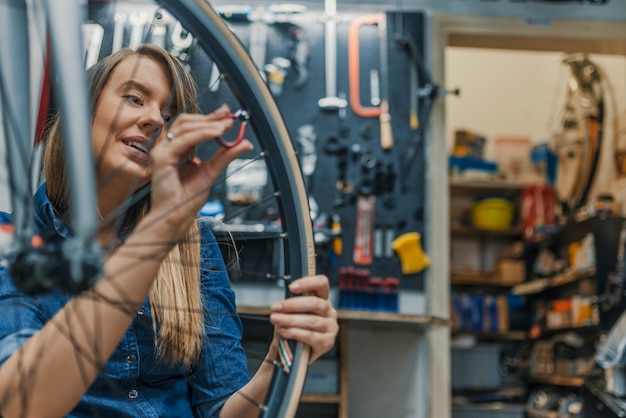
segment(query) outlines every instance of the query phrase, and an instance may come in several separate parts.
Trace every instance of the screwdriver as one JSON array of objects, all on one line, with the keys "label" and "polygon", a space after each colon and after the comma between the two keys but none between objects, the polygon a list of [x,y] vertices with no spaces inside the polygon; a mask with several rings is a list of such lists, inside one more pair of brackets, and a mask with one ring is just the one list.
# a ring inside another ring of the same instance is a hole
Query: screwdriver
[{"label": "screwdriver", "polygon": [[340,217],[337,213],[332,216],[331,232],[332,231],[334,237],[332,243],[333,248],[333,252],[337,255],[342,255],[342,245],[341,228]]}]

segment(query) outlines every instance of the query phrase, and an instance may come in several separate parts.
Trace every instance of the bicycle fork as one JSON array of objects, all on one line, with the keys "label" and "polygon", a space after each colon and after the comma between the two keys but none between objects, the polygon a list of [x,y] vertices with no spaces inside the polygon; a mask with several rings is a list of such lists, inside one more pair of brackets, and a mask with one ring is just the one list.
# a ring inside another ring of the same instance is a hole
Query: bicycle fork
[{"label": "bicycle fork", "polygon": [[[82,54],[83,49],[81,25],[83,9],[73,0],[38,1],[0,0],[0,37],[12,40],[3,44],[0,53],[0,87],[2,115],[2,134],[5,138],[9,184],[12,200],[14,235],[14,246],[12,253],[11,273],[18,287],[25,291],[39,291],[50,284],[49,272],[60,273],[61,286],[74,290],[88,288],[99,278],[103,261],[95,236],[98,226],[96,211],[95,176],[91,146],[91,134],[87,83]],[[57,97],[62,119],[70,193],[71,223],[76,238],[64,242],[62,246],[54,248],[33,247],[34,227],[32,194],[29,171],[33,165],[29,160],[33,147],[35,130],[32,116],[31,81],[37,70],[43,71],[43,64],[38,68],[35,61],[30,61],[31,48],[40,47],[43,56],[50,52],[56,80],[60,86]],[[42,30],[41,34],[49,33],[50,51],[46,51],[47,40],[44,35],[34,36],[40,26],[36,20],[43,18],[48,30]]]}]

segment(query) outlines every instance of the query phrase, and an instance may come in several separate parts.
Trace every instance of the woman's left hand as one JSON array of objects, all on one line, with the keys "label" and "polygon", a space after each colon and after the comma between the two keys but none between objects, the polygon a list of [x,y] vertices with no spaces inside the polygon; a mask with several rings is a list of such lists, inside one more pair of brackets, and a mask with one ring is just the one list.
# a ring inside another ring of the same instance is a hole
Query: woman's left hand
[{"label": "woman's left hand", "polygon": [[310,363],[331,349],[334,345],[339,328],[337,318],[337,312],[329,301],[329,279],[323,275],[302,277],[290,284],[289,289],[295,296],[284,300],[271,306],[270,322],[274,325],[276,334],[283,338],[296,340],[311,347]]}]

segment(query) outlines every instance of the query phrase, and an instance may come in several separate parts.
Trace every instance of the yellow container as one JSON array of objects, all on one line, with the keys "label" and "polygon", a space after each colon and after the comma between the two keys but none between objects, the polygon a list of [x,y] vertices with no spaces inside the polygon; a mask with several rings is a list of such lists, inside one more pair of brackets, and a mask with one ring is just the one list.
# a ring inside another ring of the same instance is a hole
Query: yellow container
[{"label": "yellow container", "polygon": [[501,230],[511,228],[513,221],[515,207],[513,203],[506,199],[502,198],[486,198],[474,204],[471,209],[471,218],[474,226],[481,229],[496,230]]}]

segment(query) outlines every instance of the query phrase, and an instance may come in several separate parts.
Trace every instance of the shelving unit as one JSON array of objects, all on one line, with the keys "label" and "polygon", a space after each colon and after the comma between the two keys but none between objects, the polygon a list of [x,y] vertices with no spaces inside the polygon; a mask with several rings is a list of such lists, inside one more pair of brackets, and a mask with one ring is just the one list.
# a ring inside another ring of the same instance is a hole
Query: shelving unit
[{"label": "shelving unit", "polygon": [[524,341],[527,337],[527,333],[524,331],[493,332],[483,332],[461,331],[451,333],[455,337],[462,336],[466,335],[475,337],[480,340],[487,341]]},{"label": "shelving unit", "polygon": [[[453,316],[459,329],[452,329],[451,338],[461,344],[452,346],[452,387],[455,397],[464,401],[452,403],[453,416],[500,416],[496,414],[516,416],[523,407],[518,401],[525,396],[526,388],[515,379],[501,377],[502,357],[527,339],[527,332],[523,330],[510,330],[507,295],[515,284],[500,276],[496,267],[497,256],[490,254],[522,239],[522,230],[517,224],[502,230],[485,230],[474,227],[462,218],[477,198],[499,196],[517,202],[524,185],[493,182],[452,182],[449,187],[451,212],[450,237],[452,251],[459,251],[463,257],[451,261],[450,283],[452,295]],[[453,263],[465,260],[464,248],[469,248],[474,259],[478,258],[481,262],[474,269]],[[505,402],[473,404],[470,400],[478,394],[488,394]],[[481,318],[493,312],[492,308],[485,307],[495,303],[497,313],[497,330],[493,329],[494,319],[490,317],[488,327]],[[460,317],[466,314],[473,318],[469,322],[472,329],[467,329],[468,322]],[[515,396],[505,396],[500,393],[503,389]],[[459,308],[467,304],[471,304],[469,308]],[[481,302],[476,302],[475,298],[483,298]],[[473,348],[464,348],[471,343]],[[473,329],[482,325],[483,329]]]},{"label": "shelving unit", "polygon": [[490,265],[489,261],[484,261],[487,257],[485,253],[493,249],[486,248],[486,243],[495,243],[503,246],[522,239],[522,229],[518,224],[509,228],[500,230],[485,230],[468,225],[460,220],[476,198],[487,196],[498,196],[517,202],[524,185],[520,184],[513,184],[495,181],[484,182],[470,181],[468,182],[451,182],[449,188],[452,220],[450,224],[450,236],[452,251],[455,247],[454,242],[458,240],[475,243],[474,247],[479,247],[481,265],[476,268],[451,265],[450,281],[451,287],[462,287],[466,290],[473,288],[487,290],[492,293],[501,293],[506,291],[515,284],[498,276],[494,265]]},{"label": "shelving unit", "polygon": [[572,270],[552,277],[536,279],[517,285],[512,288],[512,293],[519,295],[536,295],[546,291],[546,290],[573,283],[579,280],[595,277],[596,273],[596,269],[589,269],[585,270]]},{"label": "shelving unit", "polygon": [[456,286],[490,286],[504,288],[509,288],[516,285],[498,281],[496,276],[492,273],[481,273],[477,272],[475,273],[471,272],[467,273],[459,272],[451,272],[451,285]]},{"label": "shelving unit", "polygon": [[569,387],[576,388],[581,387],[584,383],[584,377],[565,377],[546,375],[548,376],[541,376],[538,375],[527,378],[531,383],[540,384],[550,385],[554,386]]}]

